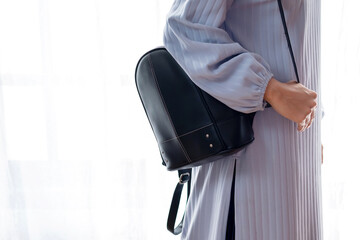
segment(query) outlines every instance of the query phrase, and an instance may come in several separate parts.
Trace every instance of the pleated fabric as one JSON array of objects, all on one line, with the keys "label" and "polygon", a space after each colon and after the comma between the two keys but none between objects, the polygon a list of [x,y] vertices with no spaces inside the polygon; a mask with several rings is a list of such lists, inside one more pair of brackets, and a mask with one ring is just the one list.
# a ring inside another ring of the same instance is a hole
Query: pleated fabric
[{"label": "pleated fabric", "polygon": [[[167,18],[164,34],[164,45],[198,86],[233,109],[244,112],[256,112],[253,126],[256,140],[243,150],[217,161],[193,169],[192,190],[186,210],[182,239],[196,240],[209,239],[225,239],[227,218],[229,206],[232,175],[236,160],[235,195],[235,228],[237,240],[322,240],[321,177],[321,142],[320,138],[321,108],[319,99],[317,113],[311,127],[302,133],[297,132],[295,123],[281,116],[271,108],[264,109],[263,95],[269,80],[273,75],[279,81],[286,82],[296,79],[276,0],[175,0]],[[319,73],[320,39],[320,0],[282,0],[301,83],[318,93],[318,99],[321,98]]]}]

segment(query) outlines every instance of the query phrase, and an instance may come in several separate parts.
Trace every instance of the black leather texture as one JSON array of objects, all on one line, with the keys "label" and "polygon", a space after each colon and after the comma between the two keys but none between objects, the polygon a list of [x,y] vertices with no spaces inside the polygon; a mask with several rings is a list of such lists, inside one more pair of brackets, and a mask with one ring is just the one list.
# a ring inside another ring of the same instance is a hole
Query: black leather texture
[{"label": "black leather texture", "polygon": [[140,59],[136,68],[135,77],[136,86],[147,116],[157,141],[163,161],[168,170],[176,170],[189,168],[200,165],[213,160],[212,156],[225,154],[237,149],[243,148],[254,140],[252,125],[255,113],[247,114],[241,113],[230,108],[197,87],[177,62],[165,48],[157,48],[148,52]]}]

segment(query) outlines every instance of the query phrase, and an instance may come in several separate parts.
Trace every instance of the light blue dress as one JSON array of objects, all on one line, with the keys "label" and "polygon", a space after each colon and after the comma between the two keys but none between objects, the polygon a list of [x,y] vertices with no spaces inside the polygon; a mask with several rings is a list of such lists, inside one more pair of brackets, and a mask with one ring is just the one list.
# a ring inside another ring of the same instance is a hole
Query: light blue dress
[{"label": "light blue dress", "polygon": [[[175,0],[167,18],[164,34],[164,45],[180,64],[198,86],[233,109],[244,112],[257,112],[254,122],[255,141],[244,150],[218,161],[193,169],[192,190],[185,215],[182,239],[197,240],[221,240],[225,238],[233,169],[236,165],[235,192],[235,220],[237,240],[318,240],[322,238],[321,178],[320,101],[317,110],[317,116],[309,129],[302,133],[297,132],[295,123],[281,116],[271,108],[264,109],[263,96],[269,79],[273,76],[280,81],[285,82],[296,79],[284,32],[278,7],[276,0]],[[318,93],[318,99],[321,99],[319,74],[320,38],[320,0],[283,0],[284,9],[301,83]]]}]

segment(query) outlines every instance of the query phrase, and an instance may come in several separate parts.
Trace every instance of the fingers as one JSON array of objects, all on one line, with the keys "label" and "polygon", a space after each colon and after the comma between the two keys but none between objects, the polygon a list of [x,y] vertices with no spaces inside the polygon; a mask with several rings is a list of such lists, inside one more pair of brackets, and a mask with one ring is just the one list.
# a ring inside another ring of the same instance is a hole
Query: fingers
[{"label": "fingers", "polygon": [[303,122],[299,123],[298,124],[297,129],[299,132],[303,132],[305,128],[306,124],[305,126],[305,119]]},{"label": "fingers", "polygon": [[311,125],[315,117],[315,110],[313,110],[311,114],[310,121],[306,129],[308,129]]},{"label": "fingers", "polygon": [[312,108],[312,109],[311,113],[306,116],[306,117],[302,122],[298,123],[297,129],[299,132],[303,132],[304,131],[310,127],[315,117],[316,107]]},{"label": "fingers", "polygon": [[310,121],[309,118],[306,118],[303,122],[299,123],[297,129],[300,133],[301,132],[305,131],[308,127]]}]

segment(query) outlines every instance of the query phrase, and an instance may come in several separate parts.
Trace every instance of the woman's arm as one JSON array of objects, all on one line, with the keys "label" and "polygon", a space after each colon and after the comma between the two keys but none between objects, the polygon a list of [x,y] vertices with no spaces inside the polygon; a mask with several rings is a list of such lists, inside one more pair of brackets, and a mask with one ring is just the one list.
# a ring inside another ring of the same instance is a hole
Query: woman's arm
[{"label": "woman's arm", "polygon": [[173,5],[167,17],[167,23],[164,30],[164,44],[167,49],[184,69],[196,85],[228,106],[240,112],[249,113],[264,109],[264,100],[268,101],[279,114],[297,123],[299,132],[310,126],[315,114],[317,94],[297,82],[281,83],[274,78],[269,66],[263,58],[257,54],[249,52],[238,43],[233,41],[225,29],[225,22],[227,11],[231,7],[233,0],[175,0]]},{"label": "woman's arm", "polygon": [[232,4],[232,0],[175,0],[175,1],[167,17],[167,23],[164,30],[164,44],[167,49],[187,73],[196,85],[228,106],[238,111],[246,113],[258,111],[264,109],[264,103],[263,98],[267,84],[273,75],[270,70],[269,66],[263,58],[257,54],[249,52],[241,46],[238,42],[234,42],[226,31],[225,24],[226,15],[228,10]]}]

